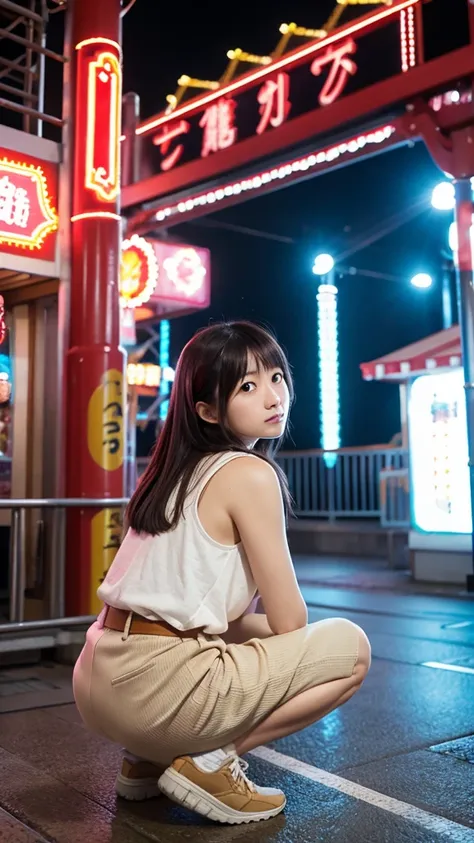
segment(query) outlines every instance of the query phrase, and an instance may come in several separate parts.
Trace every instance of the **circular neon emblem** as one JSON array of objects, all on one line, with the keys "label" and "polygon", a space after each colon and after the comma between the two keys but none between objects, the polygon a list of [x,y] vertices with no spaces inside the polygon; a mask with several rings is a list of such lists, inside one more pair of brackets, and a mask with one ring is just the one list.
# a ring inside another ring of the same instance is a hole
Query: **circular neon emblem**
[{"label": "circular neon emblem", "polygon": [[158,277],[158,266],[152,243],[137,235],[133,235],[130,239],[123,241],[121,259],[119,287],[121,302],[125,307],[134,308],[147,302],[155,289]]},{"label": "circular neon emblem", "polygon": [[200,256],[196,250],[192,248],[183,248],[177,250],[175,254],[164,261],[163,265],[168,277],[177,289],[188,297],[191,296],[201,288],[206,274],[206,268],[203,263]]}]

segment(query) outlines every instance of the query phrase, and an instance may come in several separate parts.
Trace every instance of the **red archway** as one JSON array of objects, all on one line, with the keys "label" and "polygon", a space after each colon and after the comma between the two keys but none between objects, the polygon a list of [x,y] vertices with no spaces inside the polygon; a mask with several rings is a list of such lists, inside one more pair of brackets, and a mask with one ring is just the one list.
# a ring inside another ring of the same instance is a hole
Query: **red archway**
[{"label": "red archway", "polygon": [[[128,218],[128,231],[141,234],[152,233],[316,175],[414,140],[423,140],[437,165],[454,178],[456,189],[456,216],[459,246],[457,277],[466,392],[472,504],[474,517],[474,304],[473,261],[470,232],[473,210],[471,180],[474,173],[474,4],[465,0],[467,25],[466,45],[426,62],[423,23],[425,0],[397,0],[289,53],[260,63],[258,69],[211,88],[203,94],[140,123],[136,119],[136,101],[130,100],[122,138],[124,161],[128,162],[122,196],[122,209]],[[363,73],[359,58],[375,53],[378,59],[372,74]],[[147,172],[140,175],[131,163],[144,160]],[[468,589],[474,589],[474,573],[468,579]],[[388,49],[387,44],[397,44],[397,51]]]}]

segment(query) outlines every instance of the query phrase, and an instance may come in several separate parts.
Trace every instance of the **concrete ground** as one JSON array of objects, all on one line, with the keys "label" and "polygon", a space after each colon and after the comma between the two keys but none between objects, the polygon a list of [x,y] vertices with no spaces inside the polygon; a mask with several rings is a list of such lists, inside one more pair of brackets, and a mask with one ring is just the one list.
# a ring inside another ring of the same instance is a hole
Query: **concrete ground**
[{"label": "concrete ground", "polygon": [[114,794],[114,778],[120,762],[120,749],[84,730],[71,699],[69,669],[49,664],[0,670],[0,843],[185,843],[222,843],[252,839],[261,843],[433,843],[474,841],[474,601],[463,593],[419,593],[419,587],[412,588],[407,577],[397,582],[381,563],[352,560],[317,560],[302,557],[295,561],[313,622],[328,616],[346,616],[365,628],[373,647],[373,665],[364,687],[347,705],[302,732],[255,751],[249,757],[252,776],[260,783],[282,787],[289,797],[285,814],[265,823],[242,826],[216,826],[168,802],[163,796],[144,804],[125,804]]}]

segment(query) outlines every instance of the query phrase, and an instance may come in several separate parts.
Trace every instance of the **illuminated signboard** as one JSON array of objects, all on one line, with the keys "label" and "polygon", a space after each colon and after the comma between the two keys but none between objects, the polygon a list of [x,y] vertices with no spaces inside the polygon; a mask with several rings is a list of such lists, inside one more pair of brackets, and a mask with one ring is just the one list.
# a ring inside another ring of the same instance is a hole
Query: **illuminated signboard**
[{"label": "illuminated signboard", "polygon": [[127,376],[128,384],[132,386],[142,386],[152,388],[158,388],[161,381],[161,367],[155,364],[145,363],[129,363],[127,367]]},{"label": "illuminated signboard", "polygon": [[138,308],[147,303],[151,304],[177,305],[180,310],[185,306],[193,308],[204,308],[210,305],[210,253],[208,249],[182,244],[176,244],[144,238],[133,234],[130,239],[123,241],[119,285],[121,304],[125,311]]},{"label": "illuminated signboard", "polygon": [[328,107],[341,97],[406,71],[417,64],[415,8],[420,0],[406,0],[376,12],[368,19],[359,19],[323,38],[312,41],[305,47],[273,61],[262,56],[261,67],[184,104],[178,104],[174,111],[157,115],[139,126],[136,134],[148,137],[149,166],[156,172],[165,172],[200,157],[206,158],[254,135],[261,135],[281,126],[286,122],[316,109]]},{"label": "illuminated signboard", "polygon": [[409,429],[413,526],[418,531],[432,533],[470,533],[472,529],[466,411],[463,373],[460,369],[443,374],[422,376],[416,379],[410,389],[409,406]]},{"label": "illuminated signboard", "polygon": [[188,304],[191,306],[206,307],[210,304],[210,253],[208,249],[181,244],[173,244],[165,242],[154,241],[154,247],[159,267],[159,274],[157,283],[151,299],[166,300]]},{"label": "illuminated signboard", "polygon": [[0,250],[12,254],[22,254],[46,260],[55,260],[56,233],[58,228],[57,201],[57,168],[54,164],[0,148]]}]

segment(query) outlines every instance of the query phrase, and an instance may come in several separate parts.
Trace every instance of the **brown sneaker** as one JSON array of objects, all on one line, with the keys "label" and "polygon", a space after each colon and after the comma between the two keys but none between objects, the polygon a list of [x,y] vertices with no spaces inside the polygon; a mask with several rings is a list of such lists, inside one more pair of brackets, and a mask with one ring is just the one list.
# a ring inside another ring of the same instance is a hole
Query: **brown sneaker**
[{"label": "brown sneaker", "polygon": [[205,772],[198,768],[191,757],[186,756],[178,758],[168,767],[159,780],[158,788],[171,799],[181,805],[217,822],[235,824],[253,822],[273,817],[282,811],[286,804],[286,798],[283,792],[273,788],[259,787],[248,779],[245,773],[249,765],[234,754],[228,756],[222,765],[214,772]]},{"label": "brown sneaker", "polygon": [[164,768],[142,759],[129,755],[125,755],[123,759],[120,773],[117,776],[115,785],[117,794],[124,799],[131,801],[142,801],[159,796],[160,792],[157,785],[158,780],[163,773]]}]

